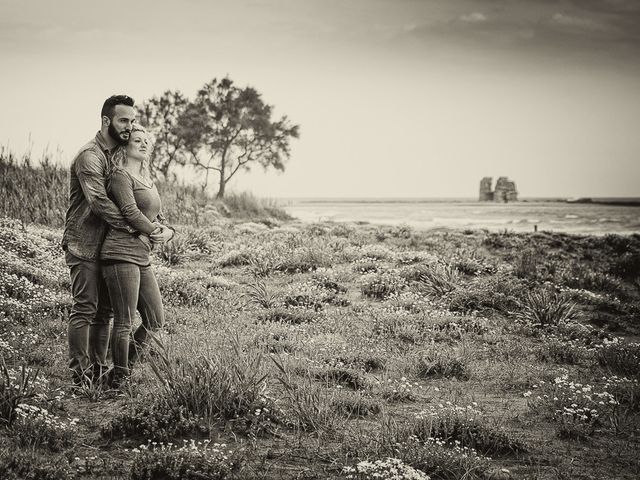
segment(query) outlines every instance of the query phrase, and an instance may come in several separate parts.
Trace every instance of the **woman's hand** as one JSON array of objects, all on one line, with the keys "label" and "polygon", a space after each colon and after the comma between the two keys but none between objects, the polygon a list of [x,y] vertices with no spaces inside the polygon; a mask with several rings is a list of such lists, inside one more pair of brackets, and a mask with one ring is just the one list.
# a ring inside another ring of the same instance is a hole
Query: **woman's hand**
[{"label": "woman's hand", "polygon": [[174,235],[174,231],[163,225],[157,223],[155,224],[159,226],[150,234],[150,238],[153,243],[164,243],[172,239]]}]

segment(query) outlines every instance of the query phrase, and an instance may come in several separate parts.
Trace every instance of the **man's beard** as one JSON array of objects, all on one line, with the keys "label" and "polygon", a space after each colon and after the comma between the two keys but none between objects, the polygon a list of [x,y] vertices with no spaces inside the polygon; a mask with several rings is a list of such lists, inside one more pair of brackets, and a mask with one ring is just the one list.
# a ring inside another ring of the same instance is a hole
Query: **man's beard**
[{"label": "man's beard", "polygon": [[112,123],[108,127],[108,133],[111,138],[119,144],[122,145],[127,144],[129,138],[124,139],[121,135],[125,133],[127,134],[127,137],[130,133],[130,131],[126,130],[119,133],[118,132],[114,127]]}]

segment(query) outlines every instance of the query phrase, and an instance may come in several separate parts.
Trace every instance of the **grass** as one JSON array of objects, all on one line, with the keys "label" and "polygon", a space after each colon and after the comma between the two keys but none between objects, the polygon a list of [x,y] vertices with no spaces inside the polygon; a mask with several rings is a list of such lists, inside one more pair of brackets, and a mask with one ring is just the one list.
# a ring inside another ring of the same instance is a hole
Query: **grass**
[{"label": "grass", "polygon": [[[636,262],[640,249],[639,235],[594,237],[547,233],[529,234],[414,230],[404,227],[286,221],[264,207],[268,217],[250,207],[250,195],[219,209],[195,191],[170,186],[163,190],[169,213],[178,219],[176,243],[156,252],[153,261],[166,310],[166,325],[153,336],[158,342],[133,373],[129,391],[119,396],[97,388],[85,393],[68,388],[66,330],[70,303],[68,273],[59,244],[61,219],[31,221],[48,215],[29,204],[20,218],[17,197],[3,198],[4,214],[14,218],[0,218],[0,354],[5,360],[0,382],[0,478],[244,478],[287,479],[364,478],[396,468],[408,475],[427,475],[434,479],[483,478],[636,478],[639,418],[638,347],[640,300]],[[42,173],[17,161],[4,160],[5,173],[25,181]]]},{"label": "grass", "polygon": [[[21,157],[17,156],[5,147],[0,147],[0,190],[4,193],[0,198],[0,215],[17,219],[25,223],[35,223],[56,227],[63,227],[65,213],[68,207],[68,169],[55,162],[52,155],[46,151],[39,159],[33,158],[29,152]],[[201,226],[205,226],[213,220],[223,217],[261,222],[271,225],[291,218],[274,200],[263,200],[245,192],[229,192],[223,200],[215,200],[208,196],[200,189],[192,186],[174,183],[158,182],[157,186],[163,202],[163,211],[169,222]]]}]

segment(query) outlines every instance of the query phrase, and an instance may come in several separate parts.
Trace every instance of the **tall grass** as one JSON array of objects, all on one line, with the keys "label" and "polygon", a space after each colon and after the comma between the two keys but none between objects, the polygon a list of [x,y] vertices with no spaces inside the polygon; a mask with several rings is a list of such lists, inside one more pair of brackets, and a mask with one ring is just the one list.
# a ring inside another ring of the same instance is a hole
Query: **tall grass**
[{"label": "tall grass", "polygon": [[68,173],[65,169],[53,163],[50,156],[45,153],[36,167],[29,153],[19,158],[4,147],[0,147],[0,190],[2,194],[0,198],[0,215],[18,219],[25,223],[37,223],[57,227],[63,225],[65,212],[68,206]]},{"label": "tall grass", "polygon": [[[36,223],[56,227],[63,226],[68,203],[69,187],[69,173],[67,168],[55,163],[51,156],[45,152],[38,161],[29,152],[19,158],[5,147],[0,147],[0,215],[18,219],[25,223]],[[163,212],[169,222],[180,224],[203,225],[211,222],[211,216],[216,217],[221,216],[267,222],[274,220],[287,220],[292,218],[273,201],[259,199],[249,193],[230,193],[222,200],[214,200],[199,188],[174,182],[157,182],[157,187],[163,202]]]}]

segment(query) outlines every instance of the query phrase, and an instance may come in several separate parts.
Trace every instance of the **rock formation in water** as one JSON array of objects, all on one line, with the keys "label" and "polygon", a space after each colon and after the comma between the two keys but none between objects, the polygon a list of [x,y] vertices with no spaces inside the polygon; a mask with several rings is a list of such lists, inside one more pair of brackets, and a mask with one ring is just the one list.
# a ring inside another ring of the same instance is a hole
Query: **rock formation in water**
[{"label": "rock formation in water", "polygon": [[515,182],[509,180],[508,177],[499,177],[496,183],[495,190],[492,190],[492,177],[484,177],[480,183],[479,201],[492,201],[500,203],[506,203],[518,200],[518,193],[516,187]]},{"label": "rock formation in water", "polygon": [[480,184],[479,201],[493,201],[492,181],[492,177],[485,177],[481,180]]}]

